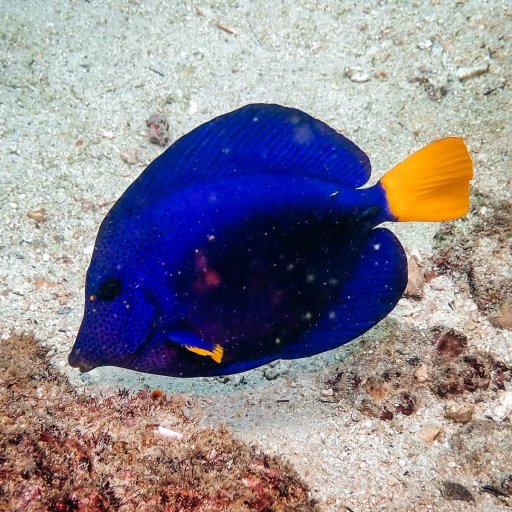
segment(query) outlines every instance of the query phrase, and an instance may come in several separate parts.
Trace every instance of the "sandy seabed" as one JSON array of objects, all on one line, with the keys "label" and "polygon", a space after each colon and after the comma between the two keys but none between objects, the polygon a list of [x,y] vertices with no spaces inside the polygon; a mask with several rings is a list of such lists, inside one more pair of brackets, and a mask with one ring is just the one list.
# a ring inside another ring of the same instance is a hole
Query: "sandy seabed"
[{"label": "sandy seabed", "polygon": [[[175,417],[162,406],[151,413],[150,435],[134,437],[146,447],[163,441],[153,430],[158,423],[185,430],[184,444],[192,442],[204,428],[213,433],[223,423],[231,443],[255,445],[257,452],[284,460],[316,505],[306,500],[300,505],[255,501],[249,510],[414,511],[510,510],[512,502],[512,426],[509,408],[512,355],[512,298],[511,45],[512,10],[508,1],[355,2],[227,1],[210,2],[68,1],[0,2],[0,328],[4,350],[24,333],[33,333],[51,366],[44,389],[70,390],[51,371],[69,380],[83,400],[103,400],[125,388],[140,400],[139,391],[159,389],[182,403]],[[463,135],[475,162],[471,214],[451,224],[404,224],[391,226],[415,260],[411,264],[416,287],[402,300],[389,318],[359,340],[337,350],[306,360],[281,362],[231,378],[182,380],[138,374],[108,367],[81,376],[65,362],[81,319],[84,279],[98,226],[112,203],[163,148],[149,143],[144,121],[155,111],[168,117],[171,142],[205,120],[251,102],[274,102],[302,109],[336,128],[368,153],[374,168],[373,182],[390,167],[432,140],[449,135]],[[3,363],[2,416],[2,436],[41,434],[51,420],[6,406],[28,376]],[[13,488],[11,460],[2,456],[2,506],[15,510],[21,494],[26,510],[46,510],[61,502],[54,494],[50,506],[41,491]],[[70,413],[68,426],[60,417],[58,431],[35,438],[48,454],[67,429],[79,429]],[[130,510],[132,501],[107,499],[105,508]],[[59,510],[80,510],[80,501],[68,496]],[[20,367],[35,353],[19,349]],[[200,510],[192,499],[175,510]],[[200,453],[184,446],[179,456],[193,457]],[[46,400],[32,385],[33,399]],[[26,473],[28,483],[42,476]],[[93,429],[90,419],[79,427]],[[249,489],[253,480],[241,477]]]}]

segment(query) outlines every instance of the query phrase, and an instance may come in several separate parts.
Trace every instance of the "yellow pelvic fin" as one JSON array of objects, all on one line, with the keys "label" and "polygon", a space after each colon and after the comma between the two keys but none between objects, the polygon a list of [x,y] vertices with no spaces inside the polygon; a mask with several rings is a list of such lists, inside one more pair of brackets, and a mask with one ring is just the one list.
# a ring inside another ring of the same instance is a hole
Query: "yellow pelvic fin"
[{"label": "yellow pelvic fin", "polygon": [[392,215],[396,217],[398,221],[443,221],[456,219],[466,214],[469,209],[469,182],[473,176],[473,166],[471,158],[462,139],[454,137],[449,137],[434,142],[416,152],[384,175],[380,182],[385,191],[389,209]]},{"label": "yellow pelvic fin", "polygon": [[203,356],[210,356],[216,363],[221,363],[223,357],[224,349],[220,345],[216,344],[213,348],[213,350],[209,350],[196,347],[192,346],[185,346],[186,349],[196,354]]}]

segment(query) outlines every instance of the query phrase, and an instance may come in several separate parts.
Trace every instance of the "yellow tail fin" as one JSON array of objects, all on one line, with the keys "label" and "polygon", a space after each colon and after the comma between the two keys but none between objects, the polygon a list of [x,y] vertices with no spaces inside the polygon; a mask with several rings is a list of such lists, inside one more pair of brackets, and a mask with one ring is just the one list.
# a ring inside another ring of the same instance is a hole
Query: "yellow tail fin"
[{"label": "yellow tail fin", "polygon": [[416,152],[384,175],[380,182],[385,191],[390,213],[400,221],[443,221],[456,219],[466,214],[469,209],[469,182],[473,176],[473,166],[471,158],[462,139],[454,137],[449,137],[432,143]]}]

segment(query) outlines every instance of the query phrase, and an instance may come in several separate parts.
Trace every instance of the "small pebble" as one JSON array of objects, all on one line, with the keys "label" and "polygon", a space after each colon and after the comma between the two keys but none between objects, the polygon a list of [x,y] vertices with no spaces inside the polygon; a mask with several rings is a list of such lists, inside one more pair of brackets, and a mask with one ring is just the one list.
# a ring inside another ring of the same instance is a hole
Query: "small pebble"
[{"label": "small pebble", "polygon": [[478,327],[478,323],[473,320],[472,318],[469,318],[465,321],[464,326],[464,330],[467,331],[473,331]]},{"label": "small pebble", "polygon": [[419,49],[423,50],[427,50],[431,48],[433,44],[432,40],[431,39],[427,39],[423,41],[420,41],[417,45]]},{"label": "small pebble", "polygon": [[62,315],[66,315],[72,312],[72,308],[68,307],[61,307],[57,312],[57,314]]},{"label": "small pebble", "polygon": [[246,378],[244,375],[240,375],[239,374],[235,375],[232,375],[231,377],[231,381],[235,387],[241,385],[246,384]]},{"label": "small pebble", "polygon": [[500,403],[490,411],[490,416],[495,422],[500,422],[506,419],[507,417],[512,416],[512,391],[506,391],[501,394],[499,401]]},{"label": "small pebble", "polygon": [[47,221],[48,218],[43,208],[38,208],[27,212],[27,216],[32,219],[36,221],[37,223],[41,223]]},{"label": "small pebble", "polygon": [[277,368],[270,367],[265,369],[263,373],[264,377],[268,380],[275,380],[280,374],[280,372],[278,368]]},{"label": "small pebble", "polygon": [[111,131],[105,130],[101,132],[101,135],[105,138],[109,139],[113,139],[114,135],[115,134]]},{"label": "small pebble", "polygon": [[194,115],[198,112],[198,107],[197,103],[193,100],[191,99],[189,103],[189,107],[188,112],[189,110],[189,114]]},{"label": "small pebble", "polygon": [[442,429],[438,427],[432,426],[426,426],[420,430],[419,435],[420,439],[427,443],[431,443],[435,441],[435,440],[439,440],[443,433]]},{"label": "small pebble", "polygon": [[139,162],[140,159],[138,150],[132,149],[127,149],[120,152],[120,157],[122,161],[130,165],[133,165]]},{"label": "small pebble", "polygon": [[424,383],[429,380],[429,375],[427,366],[425,363],[421,363],[416,369],[414,373],[414,376],[418,383]]},{"label": "small pebble", "polygon": [[332,397],[334,394],[334,392],[332,388],[328,388],[330,389],[323,389],[321,392],[322,396],[327,397]]},{"label": "small pebble", "polygon": [[371,429],[373,426],[373,422],[370,418],[363,423],[363,427],[367,429]]},{"label": "small pebble", "polygon": [[408,280],[406,289],[404,293],[404,296],[419,299],[423,298],[423,291],[425,283],[425,277],[424,279],[423,269],[420,263],[419,258],[415,255],[408,255],[407,259],[408,267]]},{"label": "small pebble", "polygon": [[506,329],[512,330],[512,305],[505,303],[500,306],[500,313],[498,316],[490,318],[491,323],[496,326],[501,328]]},{"label": "small pebble", "polygon": [[163,397],[164,396],[164,392],[160,389],[156,389],[151,392],[151,397],[153,400],[157,400]]},{"label": "small pebble", "polygon": [[353,82],[358,83],[362,83],[366,82],[370,80],[370,76],[367,71],[360,67],[355,66],[353,67],[349,67],[345,68],[344,75],[349,78]]},{"label": "small pebble", "polygon": [[470,502],[475,500],[472,494],[467,488],[460,484],[453,482],[448,481],[444,481],[442,484],[441,492],[443,496],[446,500],[454,500]]},{"label": "small pebble", "polygon": [[469,403],[447,402],[445,406],[445,417],[459,423],[467,423],[471,421],[473,417],[474,411],[474,405]]}]

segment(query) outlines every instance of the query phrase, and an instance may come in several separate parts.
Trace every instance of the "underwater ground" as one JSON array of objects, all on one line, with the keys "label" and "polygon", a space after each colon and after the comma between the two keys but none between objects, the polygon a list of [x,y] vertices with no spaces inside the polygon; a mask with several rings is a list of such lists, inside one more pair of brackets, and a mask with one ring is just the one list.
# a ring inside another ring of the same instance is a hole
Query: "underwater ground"
[{"label": "underwater ground", "polygon": [[[0,3],[0,510],[57,511],[143,510],[320,511],[504,511],[512,508],[512,92],[512,9],[509,1],[257,1],[55,0]],[[228,378],[182,380],[156,377],[108,367],[80,375],[66,361],[81,319],[85,275],[98,226],[115,200],[163,148],[150,142],[145,121],[155,112],[168,118],[170,143],[205,120],[250,102],[275,102],[301,109],[330,124],[368,152],[374,168],[372,182],[407,155],[438,137],[463,135],[475,163],[471,213],[455,223],[393,225],[410,256],[410,286],[392,314],[376,328],[345,347],[306,360],[281,362]]]}]

